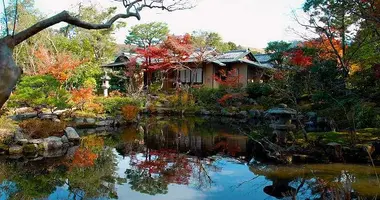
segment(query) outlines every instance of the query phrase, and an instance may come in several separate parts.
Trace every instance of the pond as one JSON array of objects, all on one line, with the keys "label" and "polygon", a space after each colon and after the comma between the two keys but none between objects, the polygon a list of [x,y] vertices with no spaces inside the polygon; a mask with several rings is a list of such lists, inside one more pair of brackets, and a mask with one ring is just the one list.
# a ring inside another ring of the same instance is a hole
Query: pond
[{"label": "pond", "polygon": [[214,199],[224,200],[235,199],[243,200],[262,199],[375,199],[380,193],[380,189],[377,177],[380,172],[380,168],[374,168],[370,166],[341,164],[321,165],[278,166],[264,164],[254,160],[249,152],[250,144],[248,137],[240,133],[245,124],[230,120],[195,118],[148,118],[140,125],[116,129],[102,130],[81,130],[83,140],[79,146],[70,148],[65,156],[53,158],[15,158],[3,157],[0,161],[0,200],[11,199],[136,199],[188,200],[193,199],[201,200]]}]

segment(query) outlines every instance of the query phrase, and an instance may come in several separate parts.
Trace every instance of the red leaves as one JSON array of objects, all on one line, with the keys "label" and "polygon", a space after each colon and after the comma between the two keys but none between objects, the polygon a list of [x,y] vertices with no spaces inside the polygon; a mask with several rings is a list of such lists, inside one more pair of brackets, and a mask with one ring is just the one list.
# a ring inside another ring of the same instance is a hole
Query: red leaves
[{"label": "red leaves", "polygon": [[289,54],[290,57],[289,62],[291,65],[303,67],[308,67],[312,65],[312,57],[310,56],[306,56],[303,51],[304,50],[298,49],[295,50]]},{"label": "red leaves", "polygon": [[181,62],[187,60],[191,52],[192,48],[190,36],[191,35],[187,34],[183,36],[169,36],[162,44],[155,46],[151,46],[144,49],[137,49],[136,51],[139,55],[139,57],[145,60],[142,65],[146,70],[151,71],[177,69],[180,67]]},{"label": "red leaves", "polygon": [[234,88],[239,87],[240,83],[241,76],[239,74],[238,76],[238,71],[235,67],[231,70],[226,72],[227,71],[223,69],[219,70],[219,74],[218,75],[214,75],[214,80],[220,84],[221,86],[230,87]]},{"label": "red leaves", "polygon": [[137,162],[136,167],[140,169],[147,170],[151,174],[157,174],[162,175],[165,181],[169,183],[182,184],[186,185],[189,184],[190,176],[191,176],[192,168],[189,161],[185,155],[178,154],[175,150],[166,149],[168,150],[151,150],[148,156],[152,159]]}]

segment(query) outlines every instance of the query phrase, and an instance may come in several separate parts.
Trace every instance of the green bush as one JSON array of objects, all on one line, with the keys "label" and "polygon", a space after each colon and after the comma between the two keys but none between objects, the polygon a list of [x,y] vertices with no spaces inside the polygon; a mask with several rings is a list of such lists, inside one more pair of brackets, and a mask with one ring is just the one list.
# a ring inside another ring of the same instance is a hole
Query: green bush
[{"label": "green bush", "polygon": [[9,107],[18,107],[23,106],[36,107],[40,107],[49,108],[50,110],[67,108],[69,105],[68,103],[70,95],[65,89],[61,87],[60,83],[53,77],[49,75],[38,75],[36,76],[24,76],[21,80],[17,87],[8,104]]},{"label": "green bush", "polygon": [[378,107],[374,107],[377,105],[373,103],[364,103],[359,105],[358,105],[357,109],[358,109],[357,115],[355,116],[357,123],[357,127],[360,128],[380,128],[380,108]]},{"label": "green bush", "polygon": [[246,89],[246,93],[248,94],[250,98],[254,98],[255,99],[264,96],[268,96],[272,94],[273,93],[273,89],[272,88],[269,84],[263,83],[258,83],[254,82],[256,83],[248,83]]},{"label": "green bush", "polygon": [[102,104],[104,109],[105,113],[112,114],[112,115],[121,114],[121,108],[127,105],[131,105],[139,107],[143,107],[145,104],[145,100],[141,98],[121,97],[115,96],[117,97],[110,97],[104,98],[106,97],[101,97],[95,98],[95,103],[97,103]]},{"label": "green bush", "polygon": [[204,88],[201,88],[197,89],[193,89],[191,92],[193,95],[195,99],[197,104],[201,106],[215,106],[218,102],[218,100],[222,98],[224,94],[226,94],[225,90],[219,89]]}]

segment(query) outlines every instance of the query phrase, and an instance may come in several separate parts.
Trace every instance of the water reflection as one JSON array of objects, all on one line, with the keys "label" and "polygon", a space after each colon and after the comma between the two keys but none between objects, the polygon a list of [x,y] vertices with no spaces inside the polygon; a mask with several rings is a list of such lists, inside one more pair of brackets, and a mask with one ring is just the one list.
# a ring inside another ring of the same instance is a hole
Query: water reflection
[{"label": "water reflection", "polygon": [[7,199],[141,199],[223,199],[348,199],[375,199],[380,190],[375,173],[380,174],[380,169],[366,166],[337,164],[333,165],[279,166],[265,165],[256,161],[246,162],[252,157],[249,153],[250,143],[247,137],[236,133],[240,132],[227,122],[213,121],[196,118],[190,119],[160,119],[152,118],[139,125],[116,131],[109,134],[89,135],[84,137],[81,145],[71,150],[63,157],[31,161],[21,160],[16,161],[3,158],[0,162],[0,200]]}]

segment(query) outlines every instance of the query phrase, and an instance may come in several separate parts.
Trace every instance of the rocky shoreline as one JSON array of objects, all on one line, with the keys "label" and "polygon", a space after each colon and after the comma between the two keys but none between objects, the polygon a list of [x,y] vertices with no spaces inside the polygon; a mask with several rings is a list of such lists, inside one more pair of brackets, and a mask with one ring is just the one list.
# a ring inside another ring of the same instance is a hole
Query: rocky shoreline
[{"label": "rocky shoreline", "polygon": [[80,137],[76,131],[73,127],[68,127],[64,130],[64,134],[62,137],[52,136],[45,138],[38,139],[34,139],[28,138],[23,134],[21,129],[17,129],[17,130],[14,134],[13,141],[8,142],[10,145],[4,144],[0,144],[0,154],[7,155],[16,158],[24,156],[35,158],[42,157],[57,157],[63,155],[72,147],[79,145],[80,141]]}]

